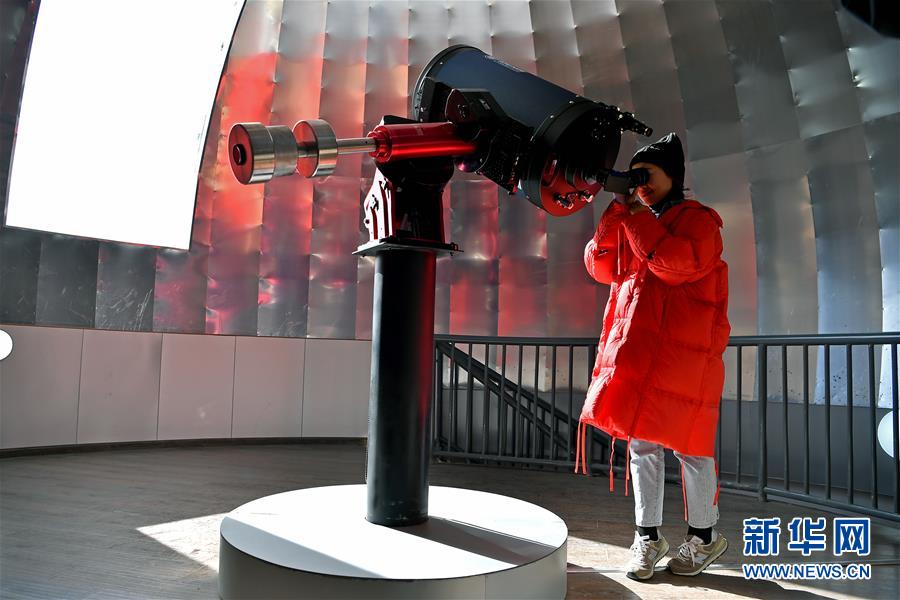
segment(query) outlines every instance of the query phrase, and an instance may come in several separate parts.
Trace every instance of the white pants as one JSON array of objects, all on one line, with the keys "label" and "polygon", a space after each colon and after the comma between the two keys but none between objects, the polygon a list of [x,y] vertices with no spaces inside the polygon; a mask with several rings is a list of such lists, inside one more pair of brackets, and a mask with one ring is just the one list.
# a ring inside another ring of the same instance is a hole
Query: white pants
[{"label": "white pants", "polygon": [[[662,524],[665,475],[664,447],[647,441],[632,438],[630,444],[630,469],[635,501],[635,524],[644,527],[657,527]],[[716,524],[719,516],[717,501],[717,477],[714,459],[710,457],[698,456],[687,456],[677,452],[673,453],[682,465],[683,492],[689,526],[697,528],[708,528]]]}]

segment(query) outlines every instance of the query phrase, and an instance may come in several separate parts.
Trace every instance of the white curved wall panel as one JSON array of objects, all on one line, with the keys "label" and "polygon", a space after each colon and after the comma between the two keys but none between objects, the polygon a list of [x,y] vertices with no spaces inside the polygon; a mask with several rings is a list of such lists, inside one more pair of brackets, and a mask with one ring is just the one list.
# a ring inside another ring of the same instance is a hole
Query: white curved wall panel
[{"label": "white curved wall panel", "polygon": [[354,340],[320,340],[96,331],[64,328],[3,325],[14,341],[14,352],[0,363],[0,449],[83,444],[176,440],[250,438],[363,438],[367,435],[371,342]]},{"label": "white curved wall panel", "polygon": [[84,334],[78,401],[78,443],[94,443],[151,440],[157,439],[157,419],[159,411],[160,373],[163,342],[163,334],[97,331],[86,330]]},{"label": "white curved wall panel", "polygon": [[234,393],[231,437],[299,437],[301,433],[302,408],[306,339],[259,338],[240,337],[236,339],[234,370]]},{"label": "white curved wall panel", "polygon": [[48,328],[3,326],[14,340],[14,352],[0,363],[0,447],[44,446],[76,443],[79,388],[83,334],[83,330]]}]

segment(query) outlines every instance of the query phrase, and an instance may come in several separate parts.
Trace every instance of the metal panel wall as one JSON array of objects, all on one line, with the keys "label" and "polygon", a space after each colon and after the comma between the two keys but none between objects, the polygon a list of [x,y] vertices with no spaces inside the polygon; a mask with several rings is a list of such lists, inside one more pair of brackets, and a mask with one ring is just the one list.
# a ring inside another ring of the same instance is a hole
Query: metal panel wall
[{"label": "metal panel wall", "polygon": [[[310,247],[312,224],[313,181],[299,178],[275,178],[265,186],[261,239],[258,302],[258,335],[267,336],[300,337],[306,336],[309,300]],[[325,4],[289,2],[283,5],[272,105],[271,123],[293,124],[297,121],[319,113],[325,37]]]},{"label": "metal panel wall", "polygon": [[[587,331],[598,331],[602,325],[602,308],[597,302],[598,287],[586,273],[583,264],[583,244],[574,241],[587,241],[593,235],[595,223],[591,211],[585,210],[563,219],[545,218],[546,235],[547,311],[546,327],[548,335],[555,336],[579,335]],[[531,16],[533,25],[537,75],[581,95],[584,91],[582,67],[577,29],[572,8],[563,4],[531,3]]]},{"label": "metal panel wall", "polygon": [[[360,243],[362,156],[352,154],[339,162],[333,176],[315,184],[313,199],[308,323],[307,336],[312,337],[351,339],[356,335],[357,288],[359,261],[352,253]],[[369,38],[369,4],[364,2],[329,3],[325,21],[325,39],[319,115],[309,115],[305,118],[320,116],[331,123],[338,137],[357,137],[364,135],[363,120],[365,116],[367,53]]]},{"label": "metal panel wall", "polygon": [[211,195],[212,213],[209,226],[209,247],[207,265],[206,333],[256,335],[258,303],[260,255],[264,186],[242,186],[232,177],[227,151],[227,135],[234,122],[241,120],[269,123],[271,113],[275,71],[282,13],[282,2],[275,0],[247,2],[242,15],[242,35],[234,41],[230,57],[238,62],[240,68],[229,68],[222,88],[221,115],[218,125],[217,159],[212,173],[213,185],[206,192]]},{"label": "metal panel wall", "polygon": [[[9,171],[28,45],[32,36],[37,4],[23,0],[0,3],[0,207],[4,213]],[[0,322],[15,323],[34,323],[36,319],[37,285],[41,246],[41,233],[5,229],[0,232]]]},{"label": "metal panel wall", "polygon": [[[710,0],[583,0],[287,2],[268,0],[246,4],[216,100],[199,182],[191,252],[129,247],[12,230],[0,231],[0,321],[119,329],[296,337],[367,338],[371,333],[372,262],[351,255],[363,238],[359,200],[370,184],[374,164],[359,156],[342,160],[335,175],[325,180],[278,179],[264,186],[238,187],[228,171],[223,142],[231,124],[242,119],[285,124],[320,116],[332,122],[339,136],[361,136],[386,113],[406,114],[409,91],[428,59],[451,43],[473,44],[516,66],[590,97],[633,110],[660,134],[675,130],[686,144],[687,184],[698,198],[724,215],[726,256],[731,268],[731,317],[735,333],[784,333],[893,330],[900,328],[900,224],[898,162],[900,139],[900,41],[882,36],[829,0],[790,2]],[[438,262],[437,332],[515,335],[598,335],[607,289],[590,281],[581,268],[581,252],[608,200],[600,197],[591,209],[565,219],[554,219],[472,175],[458,174],[446,191],[446,232],[466,252]],[[0,190],[5,181],[34,3],[21,0],[0,6],[0,70],[5,75],[0,106]],[[644,140],[627,133],[617,162],[621,168]]]},{"label": "metal panel wall", "polygon": [[94,326],[99,329],[142,331],[148,331],[152,329],[154,289],[157,255],[157,250],[153,248],[106,242],[102,242],[99,248],[99,261],[97,273],[95,320]]}]

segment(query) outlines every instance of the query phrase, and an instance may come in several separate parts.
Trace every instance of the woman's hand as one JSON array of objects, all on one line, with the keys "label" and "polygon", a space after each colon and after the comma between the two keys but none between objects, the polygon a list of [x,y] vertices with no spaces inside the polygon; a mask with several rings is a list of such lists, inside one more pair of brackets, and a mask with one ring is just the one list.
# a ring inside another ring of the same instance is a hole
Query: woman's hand
[{"label": "woman's hand", "polygon": [[614,193],[614,200],[619,203],[624,205],[629,206],[636,201],[636,190],[631,192],[631,194],[627,195],[619,193]]},{"label": "woman's hand", "polygon": [[618,193],[614,194],[615,201],[625,205],[631,215],[650,210],[638,199],[636,190],[629,195],[619,194]]},{"label": "woman's hand", "polygon": [[628,206],[630,214],[633,215],[637,214],[641,212],[648,212],[649,208],[646,205],[639,201],[635,201],[635,202]]}]

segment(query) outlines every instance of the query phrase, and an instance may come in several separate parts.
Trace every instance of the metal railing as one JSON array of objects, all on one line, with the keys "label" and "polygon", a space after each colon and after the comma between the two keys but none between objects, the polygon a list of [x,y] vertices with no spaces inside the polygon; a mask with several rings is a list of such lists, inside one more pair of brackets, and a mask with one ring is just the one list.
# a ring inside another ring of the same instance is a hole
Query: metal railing
[{"label": "metal railing", "polygon": [[[720,410],[716,447],[721,487],[755,492],[761,500],[781,497],[900,522],[900,436],[898,430],[898,333],[887,334],[732,337],[725,355],[726,379]],[[433,456],[445,460],[573,470],[578,420],[596,355],[596,338],[513,338],[437,335],[435,339],[433,429]],[[586,448],[588,472],[608,473],[609,436],[589,427]],[[676,461],[668,454],[667,481],[680,482]],[[624,473],[624,443],[620,441],[613,472]],[[879,423],[891,411],[890,425],[881,422],[882,437],[889,439],[886,450],[879,447]]]}]

